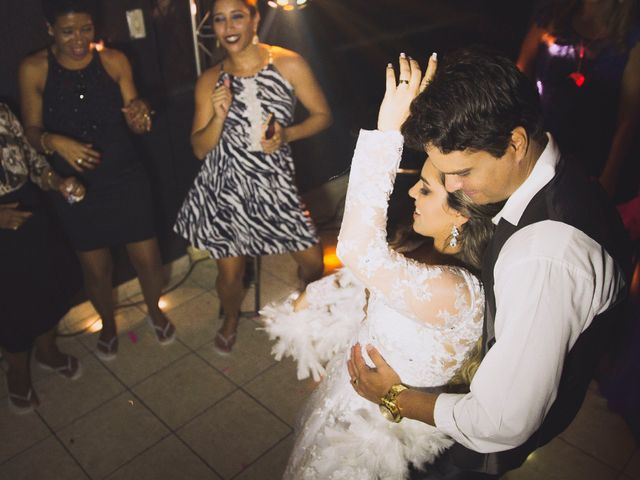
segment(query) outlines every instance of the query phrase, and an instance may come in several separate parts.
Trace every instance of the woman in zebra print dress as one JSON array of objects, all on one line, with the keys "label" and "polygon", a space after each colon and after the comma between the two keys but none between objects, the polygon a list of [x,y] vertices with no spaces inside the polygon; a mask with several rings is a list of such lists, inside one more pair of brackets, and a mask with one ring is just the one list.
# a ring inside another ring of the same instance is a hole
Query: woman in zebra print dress
[{"label": "woman in zebra print dress", "polygon": [[[218,271],[216,287],[225,315],[224,321],[215,339],[216,350],[224,355],[230,352],[235,340],[242,294],[242,279],[246,256],[254,256],[290,252],[298,264],[300,277],[305,283],[320,278],[323,268],[322,251],[313,223],[305,212],[296,188],[290,142],[313,135],[328,127],[331,122],[331,114],[323,93],[304,59],[292,51],[260,43],[256,35],[259,19],[255,0],[215,0],[212,7],[214,29],[220,46],[226,50],[227,56],[221,63],[203,73],[197,82],[195,90],[195,110],[191,139],[194,154],[204,163],[178,214],[174,229],[198,248],[207,250],[217,261]],[[298,98],[310,115],[300,123],[292,125],[294,107]],[[273,136],[266,132],[269,116],[274,116]]]}]

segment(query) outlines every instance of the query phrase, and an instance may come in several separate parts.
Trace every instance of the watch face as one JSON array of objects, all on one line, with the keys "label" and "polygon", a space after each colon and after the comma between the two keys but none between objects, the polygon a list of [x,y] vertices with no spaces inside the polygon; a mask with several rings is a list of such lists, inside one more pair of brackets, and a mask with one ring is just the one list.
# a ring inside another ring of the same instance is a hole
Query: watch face
[{"label": "watch face", "polygon": [[392,412],[384,405],[379,405],[379,407],[380,411],[385,418],[390,421],[394,422],[396,420],[394,420]]}]

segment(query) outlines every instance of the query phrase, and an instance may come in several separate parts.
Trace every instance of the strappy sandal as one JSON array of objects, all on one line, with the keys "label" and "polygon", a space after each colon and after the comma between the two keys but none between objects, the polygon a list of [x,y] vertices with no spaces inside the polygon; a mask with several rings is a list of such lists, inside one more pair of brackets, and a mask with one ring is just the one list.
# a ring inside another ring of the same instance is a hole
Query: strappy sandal
[{"label": "strappy sandal", "polygon": [[110,361],[116,358],[118,349],[118,336],[114,335],[109,341],[105,341],[99,338],[97,342],[97,347],[95,351],[96,356],[100,359],[104,361]]},{"label": "strappy sandal", "polygon": [[[42,362],[36,358],[36,362],[41,369],[48,371],[53,371],[66,378],[72,380],[76,380],[82,376],[82,366],[80,362],[77,358],[70,355],[66,355],[67,360],[66,365],[55,367]],[[76,363],[75,370],[73,364],[74,359]]]},{"label": "strappy sandal", "polygon": [[227,356],[231,354],[232,349],[235,342],[237,333],[235,332],[230,335],[226,337],[219,331],[218,331],[214,340],[214,346],[213,348],[215,352],[222,356]]},{"label": "strappy sandal", "polygon": [[[164,328],[159,326],[154,323],[151,317],[147,316],[146,318],[147,322],[152,328],[160,345],[165,346],[172,344],[175,340],[176,335],[176,331],[175,327],[171,321],[167,317],[167,322]],[[169,336],[168,333],[173,326],[173,330]]]},{"label": "strappy sandal", "polygon": [[[21,415],[31,413],[35,408],[33,400],[33,390],[30,386],[26,396],[19,395],[9,391],[8,398],[8,405],[11,412],[17,415]],[[15,405],[14,400],[21,402],[27,403],[29,404],[25,406]]]}]

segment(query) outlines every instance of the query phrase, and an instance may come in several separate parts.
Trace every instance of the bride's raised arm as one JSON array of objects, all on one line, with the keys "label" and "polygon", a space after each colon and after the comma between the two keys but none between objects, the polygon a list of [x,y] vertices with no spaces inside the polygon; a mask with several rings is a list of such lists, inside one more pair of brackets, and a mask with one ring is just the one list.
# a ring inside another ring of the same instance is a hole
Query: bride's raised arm
[{"label": "bride's raised arm", "polygon": [[[386,229],[388,201],[393,188],[397,169],[401,159],[403,143],[400,127],[407,117],[411,101],[426,83],[422,78],[417,62],[400,57],[400,81],[396,87],[395,74],[391,66],[387,66],[387,88],[380,110],[377,131],[360,131],[352,163],[343,221],[338,242],[338,254],[343,263],[371,290],[384,297],[386,303],[407,315],[435,327],[447,327],[450,319],[457,316],[461,308],[468,309],[474,301],[470,296],[475,289],[467,283],[475,280],[458,268],[428,265],[411,260],[396,252],[388,246]],[[435,70],[435,59],[431,57],[425,78],[429,79]]]}]

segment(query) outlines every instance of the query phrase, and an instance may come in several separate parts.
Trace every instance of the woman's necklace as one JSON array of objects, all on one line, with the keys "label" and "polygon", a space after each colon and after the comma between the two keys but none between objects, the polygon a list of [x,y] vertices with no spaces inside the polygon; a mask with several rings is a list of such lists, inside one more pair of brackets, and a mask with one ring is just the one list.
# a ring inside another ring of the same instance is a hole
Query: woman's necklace
[{"label": "woman's necklace", "polygon": [[[577,87],[581,87],[585,81],[585,76],[582,72],[582,65],[584,57],[585,51],[585,45],[583,40],[581,38],[578,51],[577,67],[576,70],[567,76],[572,79]],[[591,43],[592,39],[589,43]]]},{"label": "woman's necklace", "polygon": [[602,39],[607,27],[604,27],[594,36],[585,44],[584,40],[581,35],[579,45],[577,49],[578,54],[577,57],[577,66],[576,70],[569,74],[568,77],[571,78],[577,87],[582,87],[586,81],[586,77],[582,71],[583,63],[586,51],[593,42],[597,40]]}]

